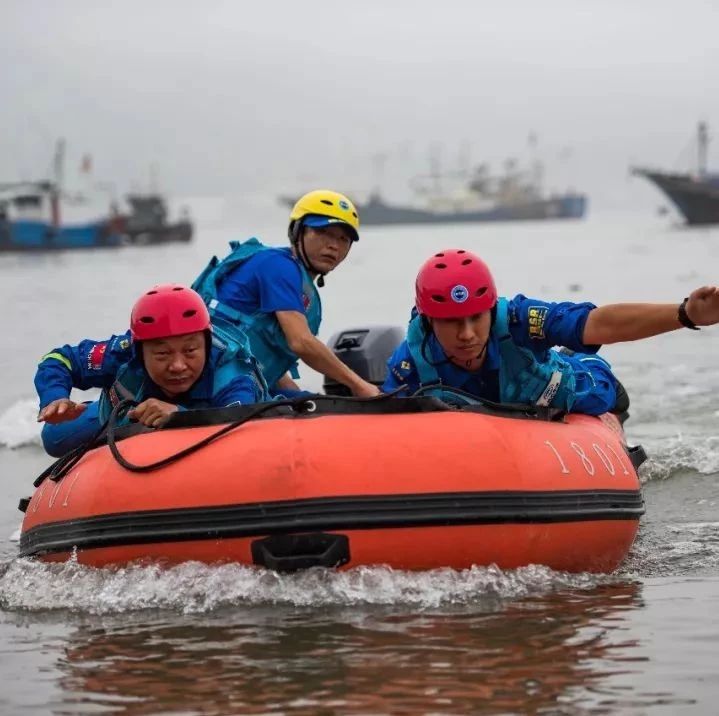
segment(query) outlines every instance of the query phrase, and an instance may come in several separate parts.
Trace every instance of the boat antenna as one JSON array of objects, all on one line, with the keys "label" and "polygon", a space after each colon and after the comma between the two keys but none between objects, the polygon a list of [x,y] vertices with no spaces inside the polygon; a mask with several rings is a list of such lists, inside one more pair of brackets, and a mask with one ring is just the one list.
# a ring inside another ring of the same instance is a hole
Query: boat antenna
[{"label": "boat antenna", "polygon": [[707,167],[707,160],[709,137],[707,123],[702,121],[698,125],[697,131],[698,157],[698,171],[699,177],[703,177],[706,173]]},{"label": "boat antenna", "polygon": [[55,152],[53,159],[53,179],[58,191],[61,192],[64,181],[64,165],[66,144],[64,139],[62,137],[56,141]]},{"label": "boat antenna", "polygon": [[50,192],[50,200],[51,222],[54,229],[58,229],[61,221],[60,212],[60,197],[63,191],[64,177],[64,168],[66,144],[64,138],[59,138],[56,143],[55,152],[53,159],[53,180]]}]

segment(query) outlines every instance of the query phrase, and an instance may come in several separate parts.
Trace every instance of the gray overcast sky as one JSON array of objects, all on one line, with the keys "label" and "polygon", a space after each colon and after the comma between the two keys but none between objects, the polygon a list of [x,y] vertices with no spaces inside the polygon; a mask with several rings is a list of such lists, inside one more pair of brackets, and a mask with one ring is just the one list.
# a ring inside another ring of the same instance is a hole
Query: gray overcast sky
[{"label": "gray overcast sky", "polygon": [[[719,2],[657,0],[505,0],[493,2],[462,0],[370,0],[354,3],[151,0],[0,0],[2,39],[0,43],[0,176],[4,179],[27,178],[47,170],[55,136],[67,138],[69,162],[89,151],[97,174],[123,187],[147,179],[149,163],[157,163],[162,186],[173,193],[195,195],[270,192],[332,182],[348,189],[367,189],[379,177],[371,156],[386,153],[383,180],[390,193],[404,190],[409,173],[426,169],[430,151],[438,153],[446,169],[455,166],[462,151],[475,162],[486,157],[496,168],[508,154],[526,159],[529,131],[537,133],[539,154],[546,160],[549,187],[585,189],[596,203],[617,206],[655,191],[627,178],[627,165],[633,161],[677,168],[694,158],[687,151],[697,121],[705,118],[719,135]],[[710,154],[719,170],[719,138]]]}]

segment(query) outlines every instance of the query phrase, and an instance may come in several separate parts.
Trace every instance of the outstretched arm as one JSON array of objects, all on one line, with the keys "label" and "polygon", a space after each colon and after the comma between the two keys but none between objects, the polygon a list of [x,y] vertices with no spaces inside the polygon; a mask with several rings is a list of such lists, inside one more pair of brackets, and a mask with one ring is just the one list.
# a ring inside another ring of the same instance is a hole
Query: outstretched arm
[{"label": "outstretched arm", "polygon": [[72,389],[105,388],[113,384],[119,366],[131,358],[131,341],[128,334],[116,335],[105,341],[84,340],[76,346],[66,345],[53,350],[42,358],[38,366],[34,381],[40,401],[40,412],[37,420],[41,422],[58,423],[74,419],[87,407],[81,403],[76,403],[69,397]]},{"label": "outstretched arm", "polygon": [[[628,303],[624,304],[610,304],[593,309],[588,316],[584,327],[583,342],[588,345],[601,345],[642,339],[685,327],[679,320],[678,312],[679,304],[639,303]],[[719,323],[719,286],[705,286],[692,291],[685,308],[688,319],[698,326],[707,326]]]},{"label": "outstretched arm", "polygon": [[373,397],[380,393],[379,388],[364,380],[335,356],[333,352],[312,334],[304,314],[294,311],[276,311],[276,316],[291,350],[308,365],[315,370],[348,387],[354,395],[361,397]]}]

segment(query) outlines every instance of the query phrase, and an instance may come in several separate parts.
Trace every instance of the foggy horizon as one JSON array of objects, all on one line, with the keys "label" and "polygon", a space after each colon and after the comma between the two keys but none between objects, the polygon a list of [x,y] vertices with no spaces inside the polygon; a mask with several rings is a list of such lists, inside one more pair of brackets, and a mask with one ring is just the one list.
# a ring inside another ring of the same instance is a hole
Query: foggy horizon
[{"label": "foggy horizon", "polygon": [[[381,188],[388,200],[409,197],[408,179],[430,170],[430,156],[447,172],[487,161],[495,173],[509,156],[525,167],[535,156],[545,164],[545,190],[587,192],[592,207],[626,208],[667,202],[642,179],[629,179],[630,164],[693,171],[697,158],[692,143],[698,120],[718,132],[716,3],[575,3],[566,1],[486,3],[368,2],[353,9],[316,3],[269,2],[249,9],[239,3],[216,1],[201,5],[131,0],[118,7],[109,2],[3,0],[5,37],[0,52],[6,70],[0,78],[4,132],[0,138],[0,182],[47,177],[56,139],[66,139],[68,182],[85,154],[92,156],[94,178],[114,184],[119,193],[148,187],[153,171],[160,188],[172,196],[230,196],[240,194],[284,194],[325,185],[352,193]],[[719,150],[710,143],[709,166],[719,168]],[[527,140],[536,135],[534,151]]]}]

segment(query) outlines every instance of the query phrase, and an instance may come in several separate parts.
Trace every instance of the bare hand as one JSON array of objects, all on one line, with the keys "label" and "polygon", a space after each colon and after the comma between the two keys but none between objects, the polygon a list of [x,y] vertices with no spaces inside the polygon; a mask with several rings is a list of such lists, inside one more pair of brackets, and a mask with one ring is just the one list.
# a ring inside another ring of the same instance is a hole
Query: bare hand
[{"label": "bare hand", "polygon": [[68,398],[53,400],[38,413],[37,422],[46,422],[52,424],[56,424],[72,420],[80,416],[88,406],[83,403],[77,403]]},{"label": "bare hand", "polygon": [[352,389],[353,394],[357,397],[369,398],[378,396],[382,393],[379,388],[373,384],[366,381],[362,381],[354,386]]},{"label": "bare hand", "polygon": [[688,316],[692,322],[699,326],[707,326],[719,323],[719,286],[703,286],[693,291],[690,295],[685,308]]},{"label": "bare hand", "polygon": [[129,418],[149,427],[160,427],[168,421],[171,415],[179,409],[177,405],[165,402],[157,399],[152,398],[142,402],[135,408],[128,413]]}]

